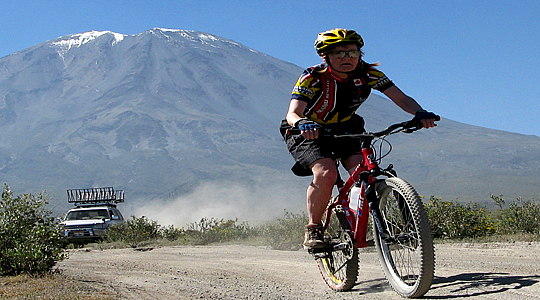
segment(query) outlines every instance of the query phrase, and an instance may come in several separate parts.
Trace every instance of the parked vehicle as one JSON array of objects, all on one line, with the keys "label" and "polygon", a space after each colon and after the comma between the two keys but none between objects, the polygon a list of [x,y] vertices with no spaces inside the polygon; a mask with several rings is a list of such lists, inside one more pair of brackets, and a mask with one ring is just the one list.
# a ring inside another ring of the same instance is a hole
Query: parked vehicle
[{"label": "parked vehicle", "polygon": [[100,241],[108,228],[113,225],[119,223],[124,222],[124,218],[116,204],[124,202],[124,190],[115,190],[111,187],[105,188],[77,189],[68,190],[68,202],[75,204],[76,207],[68,211],[65,216],[62,223],[65,227],[64,236],[67,243],[71,243],[77,246],[82,246],[85,244]]}]

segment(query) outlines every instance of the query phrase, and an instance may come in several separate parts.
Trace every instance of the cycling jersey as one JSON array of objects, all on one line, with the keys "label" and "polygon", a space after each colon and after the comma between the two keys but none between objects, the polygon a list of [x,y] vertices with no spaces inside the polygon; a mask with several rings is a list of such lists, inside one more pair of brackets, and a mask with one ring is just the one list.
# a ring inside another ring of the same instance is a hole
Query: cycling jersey
[{"label": "cycling jersey", "polygon": [[306,69],[295,85],[292,92],[292,99],[300,100],[307,102],[307,106],[304,112],[304,117],[321,124],[330,124],[337,123],[349,120],[363,102],[367,99],[371,92],[371,88],[382,92],[395,84],[383,73],[367,63],[360,61],[359,65],[347,79],[341,79],[331,74],[326,64],[320,64]]}]

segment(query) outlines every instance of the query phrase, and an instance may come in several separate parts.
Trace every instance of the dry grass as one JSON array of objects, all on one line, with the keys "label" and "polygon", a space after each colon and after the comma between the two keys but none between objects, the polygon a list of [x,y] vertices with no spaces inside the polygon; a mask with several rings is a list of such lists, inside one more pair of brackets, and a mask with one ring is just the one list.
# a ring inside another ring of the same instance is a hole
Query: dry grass
[{"label": "dry grass", "polygon": [[0,277],[0,299],[39,299],[62,300],[83,299],[96,300],[119,299],[118,295],[110,291],[101,291],[91,285],[93,284],[70,278],[58,273],[39,277],[34,277],[25,275],[5,277]]}]

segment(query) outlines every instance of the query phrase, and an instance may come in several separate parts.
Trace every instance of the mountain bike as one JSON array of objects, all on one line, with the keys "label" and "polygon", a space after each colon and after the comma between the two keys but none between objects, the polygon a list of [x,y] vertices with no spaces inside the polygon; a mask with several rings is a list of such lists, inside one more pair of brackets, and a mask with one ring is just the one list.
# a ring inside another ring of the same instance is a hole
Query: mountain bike
[{"label": "mountain bike", "polygon": [[[310,249],[309,253],[316,259],[322,276],[330,288],[336,291],[349,291],[356,283],[358,272],[358,249],[370,246],[366,237],[368,226],[368,216],[371,212],[374,244],[377,250],[380,263],[390,286],[402,297],[413,298],[420,297],[428,291],[434,278],[435,255],[430,225],[420,197],[413,187],[403,179],[398,178],[396,172],[391,164],[385,169],[379,167],[380,160],[391,152],[391,145],[384,137],[401,132],[410,133],[422,128],[421,122],[413,120],[392,125],[382,131],[373,133],[334,135],[330,138],[360,138],[362,143],[363,162],[358,165],[345,183],[339,175],[336,183],[338,194],[331,199],[323,217],[324,236],[325,248]],[[373,144],[380,141],[380,149],[378,158]],[[390,146],[386,154],[381,154],[384,143]],[[340,163],[338,158],[336,164]]]}]

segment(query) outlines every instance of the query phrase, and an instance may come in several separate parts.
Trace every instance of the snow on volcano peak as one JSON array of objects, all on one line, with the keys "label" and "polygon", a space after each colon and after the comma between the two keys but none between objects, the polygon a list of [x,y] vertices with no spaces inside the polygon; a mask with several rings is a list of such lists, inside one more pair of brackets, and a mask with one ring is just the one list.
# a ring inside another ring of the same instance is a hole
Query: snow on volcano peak
[{"label": "snow on volcano peak", "polygon": [[62,51],[66,51],[74,47],[78,47],[91,41],[105,34],[112,34],[114,37],[113,45],[120,41],[124,39],[125,35],[108,31],[90,31],[82,33],[70,35],[67,39],[62,39],[53,43],[53,45],[61,46]]}]

